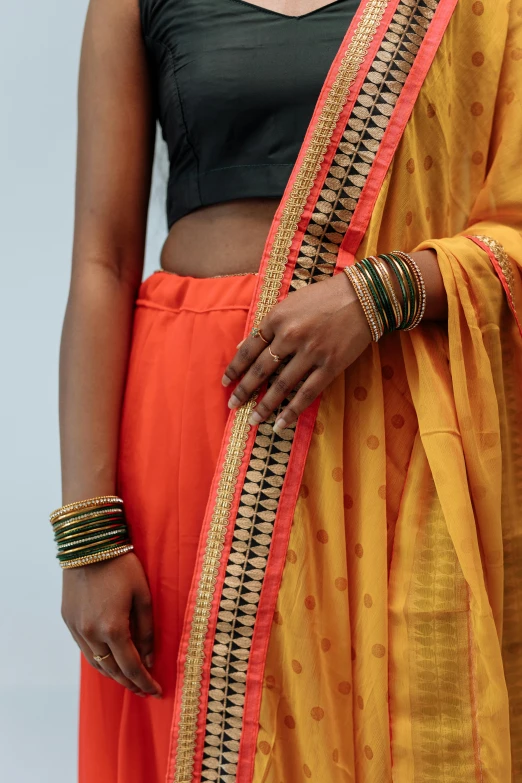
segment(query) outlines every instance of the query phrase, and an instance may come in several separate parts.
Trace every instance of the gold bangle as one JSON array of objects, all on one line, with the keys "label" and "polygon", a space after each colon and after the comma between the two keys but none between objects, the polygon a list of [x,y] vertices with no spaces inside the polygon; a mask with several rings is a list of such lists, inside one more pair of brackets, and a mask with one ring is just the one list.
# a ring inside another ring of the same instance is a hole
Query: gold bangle
[{"label": "gold bangle", "polygon": [[419,267],[412,256],[402,251],[392,251],[406,262],[415,280],[418,294],[417,301],[417,306],[412,323],[407,330],[411,330],[417,327],[421,321],[424,315],[426,304],[426,290],[423,277]]},{"label": "gold bangle", "polygon": [[362,273],[355,265],[350,268],[351,273],[349,276],[354,286],[357,295],[364,311],[372,332],[372,339],[376,342],[381,338],[384,333],[385,328],[384,323]]},{"label": "gold bangle", "polygon": [[94,555],[83,557],[70,561],[60,564],[63,570],[91,564],[118,557],[134,549],[133,544],[129,544],[105,552]]},{"label": "gold bangle", "polygon": [[367,291],[365,284],[361,279],[359,270],[354,266],[349,266],[343,270],[350,281],[363,310],[370,329],[372,341],[377,342],[383,334],[384,330],[382,322],[370,296]]},{"label": "gold bangle", "polygon": [[82,501],[67,504],[57,509],[50,514],[50,521],[52,522],[66,514],[89,507],[93,508],[97,506],[109,503],[118,503],[123,504],[123,500],[119,497],[114,495],[108,495],[104,496],[100,496]]}]

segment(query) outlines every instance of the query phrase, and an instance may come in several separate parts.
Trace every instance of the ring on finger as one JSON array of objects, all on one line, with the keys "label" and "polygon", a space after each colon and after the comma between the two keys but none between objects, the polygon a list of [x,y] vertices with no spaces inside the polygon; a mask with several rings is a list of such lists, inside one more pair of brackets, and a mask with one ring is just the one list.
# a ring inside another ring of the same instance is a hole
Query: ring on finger
[{"label": "ring on finger", "polygon": [[98,663],[99,663],[107,659],[113,654],[110,650],[108,653],[102,656],[100,655],[93,655],[93,659]]},{"label": "ring on finger", "polygon": [[272,352],[272,351],[269,344],[268,347],[268,349],[269,353],[273,360],[273,361],[277,363],[281,361],[281,357],[278,355]]},{"label": "ring on finger", "polygon": [[265,338],[260,328],[254,327],[251,332],[251,336],[255,338],[259,337],[264,342],[268,345],[270,341]]}]

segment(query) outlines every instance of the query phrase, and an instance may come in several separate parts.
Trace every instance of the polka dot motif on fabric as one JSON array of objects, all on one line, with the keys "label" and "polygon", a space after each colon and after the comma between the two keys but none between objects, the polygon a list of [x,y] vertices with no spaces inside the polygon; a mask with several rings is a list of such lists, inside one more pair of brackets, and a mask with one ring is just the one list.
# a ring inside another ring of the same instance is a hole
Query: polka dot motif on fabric
[{"label": "polka dot motif on fabric", "polygon": [[265,679],[266,687],[271,690],[275,687],[275,677],[271,675],[267,675]]},{"label": "polka dot motif on fabric", "polygon": [[293,661],[292,659],[291,665],[293,670],[296,674],[300,674],[302,671],[302,666],[300,662],[298,660],[294,659]]},{"label": "polka dot motif on fabric", "polygon": [[349,695],[351,691],[351,685],[348,681],[343,681],[339,683],[338,687],[338,691],[343,695]]},{"label": "polka dot motif on fabric", "polygon": [[433,160],[431,156],[428,154],[425,158],[424,163],[424,168],[426,171],[430,170],[433,164]]},{"label": "polka dot motif on fabric", "polygon": [[321,707],[317,706],[311,709],[311,713],[310,713],[312,718],[317,721],[321,721],[324,717],[324,711]]},{"label": "polka dot motif on fabric", "polygon": [[303,772],[306,778],[311,778],[312,774],[310,769],[305,763],[303,766]]},{"label": "polka dot motif on fabric", "polygon": [[299,491],[299,495],[304,499],[306,499],[309,495],[309,489],[306,485],[302,484]]},{"label": "polka dot motif on fabric", "polygon": [[366,389],[366,388],[360,386],[355,388],[354,393],[355,400],[362,401],[366,400],[368,393]]},{"label": "polka dot motif on fabric", "polygon": [[358,705],[359,709],[363,710],[364,708],[364,702],[363,698],[359,695],[358,695],[356,700]]},{"label": "polka dot motif on fabric", "polygon": [[329,538],[328,533],[326,530],[322,529],[317,532],[316,537],[319,543],[325,544],[328,543]]},{"label": "polka dot motif on fabric", "polygon": [[472,6],[472,11],[475,15],[479,16],[483,14],[484,12],[484,7],[483,3],[479,0],[475,1]]},{"label": "polka dot motif on fabric", "polygon": [[267,755],[270,753],[271,747],[269,743],[265,741],[261,741],[258,745],[259,750],[265,755]]},{"label": "polka dot motif on fabric", "polygon": [[479,67],[483,65],[485,58],[483,53],[479,51],[473,53],[472,58],[472,62],[474,66]]},{"label": "polka dot motif on fabric", "polygon": [[359,543],[358,542],[355,546],[355,554],[358,558],[362,558],[364,553],[364,551],[362,545]]},{"label": "polka dot motif on fabric", "polygon": [[314,425],[314,433],[320,435],[324,433],[324,425],[321,421],[317,420],[316,421]]},{"label": "polka dot motif on fabric", "polygon": [[386,498],[386,485],[381,485],[378,490],[378,495],[381,499],[385,500]]},{"label": "polka dot motif on fabric", "polygon": [[334,763],[338,763],[339,757],[339,752],[337,748],[333,750],[332,756]]},{"label": "polka dot motif on fabric", "polygon": [[338,577],[335,581],[335,586],[337,590],[342,591],[346,590],[347,588],[347,579],[343,577]]},{"label": "polka dot motif on fabric", "polygon": [[274,614],[273,618],[273,622],[278,625],[282,625],[283,623],[283,619],[280,613],[281,612],[275,611]]},{"label": "polka dot motif on fabric", "polygon": [[305,598],[305,602],[304,602],[307,609],[312,610],[315,608],[316,602],[314,596],[309,595]]},{"label": "polka dot motif on fabric", "polygon": [[343,479],[343,472],[342,468],[338,467],[337,467],[332,470],[332,478],[337,482],[341,482]]},{"label": "polka dot motif on fabric", "polygon": [[374,435],[372,435],[368,437],[366,442],[369,449],[374,450],[376,450],[379,446],[379,439]]},{"label": "polka dot motif on fabric", "polygon": [[408,211],[406,215],[405,221],[407,226],[410,226],[412,222],[413,218],[413,213],[410,211]]},{"label": "polka dot motif on fabric", "polygon": [[391,422],[393,427],[397,429],[401,429],[404,425],[405,421],[404,417],[400,414],[396,414],[392,416]]},{"label": "polka dot motif on fabric", "polygon": [[348,510],[352,508],[354,504],[351,496],[347,494],[346,493],[343,497],[343,502],[344,508]]},{"label": "polka dot motif on fabric", "polygon": [[481,102],[474,102],[471,106],[471,114],[474,116],[478,116],[482,115],[484,108]]},{"label": "polka dot motif on fabric", "polygon": [[393,377],[394,373],[394,368],[388,365],[386,365],[382,367],[382,373],[383,377],[387,380],[389,380]]},{"label": "polka dot motif on fabric", "polygon": [[436,110],[434,105],[430,103],[427,107],[427,115],[429,119],[433,118],[436,114]]},{"label": "polka dot motif on fabric", "polygon": [[511,58],[516,61],[522,60],[522,49],[520,48],[516,48],[512,50],[511,54]]},{"label": "polka dot motif on fabric", "polygon": [[364,751],[365,755],[368,760],[372,760],[373,758],[373,752],[370,746],[366,745],[364,749]]},{"label": "polka dot motif on fabric", "polygon": [[479,165],[483,163],[484,157],[483,153],[479,151],[475,151],[472,155],[472,161],[475,165]]},{"label": "polka dot motif on fabric", "polygon": [[323,638],[321,641],[320,645],[323,652],[328,652],[331,648],[331,641],[327,638]]},{"label": "polka dot motif on fabric", "polygon": [[288,550],[286,558],[288,563],[295,564],[297,561],[297,555],[294,550]]},{"label": "polka dot motif on fabric", "polygon": [[415,170],[415,163],[413,158],[411,158],[407,161],[406,166],[406,168],[408,172],[408,173],[412,174]]},{"label": "polka dot motif on fabric", "polygon": [[384,645],[380,644],[374,644],[372,647],[372,653],[375,657],[380,658],[384,657],[386,652]]},{"label": "polka dot motif on fabric", "polygon": [[488,449],[493,447],[497,444],[499,440],[498,433],[494,432],[490,432],[488,433],[484,433],[480,435],[480,443],[483,448]]},{"label": "polka dot motif on fabric", "polygon": [[364,597],[364,604],[366,608],[371,608],[373,604],[373,600],[370,594],[365,594]]},{"label": "polka dot motif on fabric", "polygon": [[506,103],[509,104],[514,100],[515,96],[515,92],[511,90],[510,90],[506,92],[505,99]]},{"label": "polka dot motif on fabric", "polygon": [[285,716],[284,721],[285,726],[290,729],[295,729],[296,724],[294,719],[292,716],[288,715],[289,716]]}]

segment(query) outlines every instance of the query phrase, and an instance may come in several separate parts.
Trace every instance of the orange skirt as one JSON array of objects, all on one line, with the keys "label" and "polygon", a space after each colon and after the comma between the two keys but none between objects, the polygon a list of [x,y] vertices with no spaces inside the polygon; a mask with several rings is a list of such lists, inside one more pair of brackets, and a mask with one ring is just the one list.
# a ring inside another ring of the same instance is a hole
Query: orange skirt
[{"label": "orange skirt", "polygon": [[200,279],[156,272],[144,281],[139,292],[121,428],[118,490],[124,499],[135,550],[144,567],[152,594],[155,629],[155,658],[153,674],[163,688],[163,700],[139,697],[98,673],[82,659],[80,711],[79,783],[156,783],[165,779],[175,690],[178,647],[204,513],[228,414],[228,391],[221,386],[221,378],[242,337],[256,281],[255,275]]}]

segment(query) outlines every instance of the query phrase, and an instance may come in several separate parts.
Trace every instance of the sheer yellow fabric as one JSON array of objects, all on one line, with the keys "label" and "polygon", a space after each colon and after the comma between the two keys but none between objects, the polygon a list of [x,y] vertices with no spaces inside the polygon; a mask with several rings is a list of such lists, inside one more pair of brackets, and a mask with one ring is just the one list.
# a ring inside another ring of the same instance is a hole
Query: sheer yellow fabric
[{"label": "sheer yellow fabric", "polygon": [[[503,244],[515,270],[522,265],[522,3],[484,3],[465,0],[458,5],[422,89],[381,192],[358,256],[400,248],[433,247],[437,252],[450,304],[448,324],[425,324],[411,334],[393,335],[367,351],[323,396],[293,522],[289,549],[268,649],[254,777],[255,783],[386,781],[430,783],[522,781],[522,342],[502,287],[487,254],[463,235],[488,235]],[[517,311],[522,314],[522,284],[515,273]]]}]

